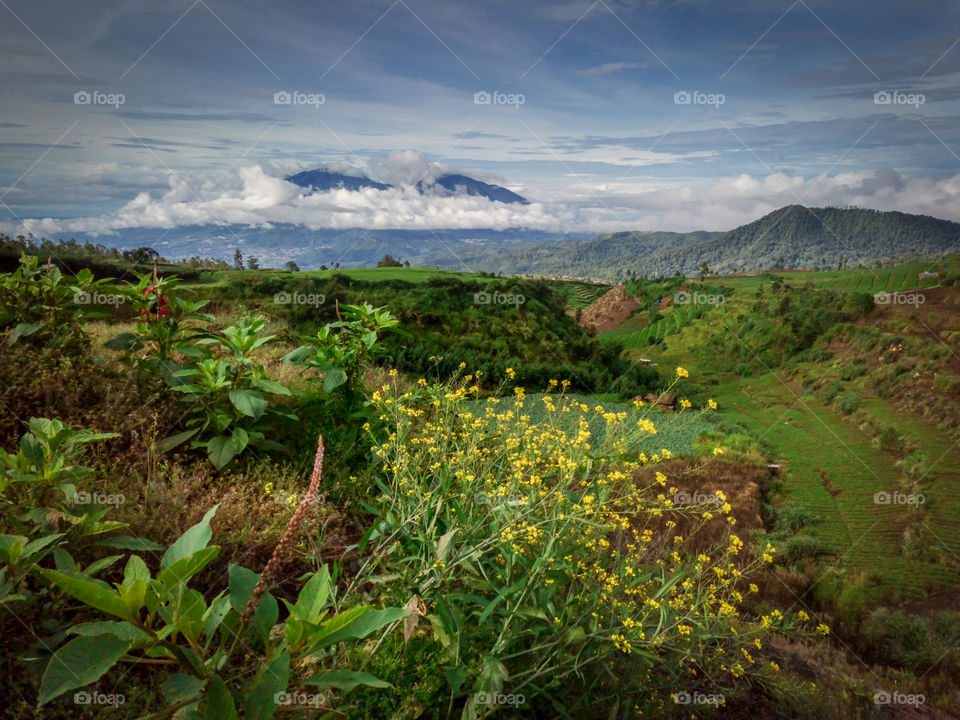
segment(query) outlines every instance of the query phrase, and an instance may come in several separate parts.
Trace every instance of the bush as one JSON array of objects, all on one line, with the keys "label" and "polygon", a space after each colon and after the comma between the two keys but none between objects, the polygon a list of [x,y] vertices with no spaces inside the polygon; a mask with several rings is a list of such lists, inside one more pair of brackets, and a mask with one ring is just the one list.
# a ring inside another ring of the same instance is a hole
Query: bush
[{"label": "bush", "polygon": [[841,380],[848,381],[864,375],[867,371],[867,367],[865,363],[861,362],[856,362],[852,364],[844,367],[840,371],[839,376]]},{"label": "bush", "polygon": [[[394,433],[374,438],[374,452],[382,466],[376,472],[377,516],[368,549],[371,559],[350,586],[375,579],[392,604],[423,604],[427,613],[420,623],[445,649],[445,685],[434,703],[484,715],[490,710],[476,699],[486,693],[520,693],[526,697],[525,712],[551,714],[558,706],[574,718],[586,712],[621,716],[635,705],[654,713],[676,689],[673,673],[691,663],[733,695],[740,677],[763,680],[767,673],[747,650],[778,613],[751,620],[739,610],[751,590],[744,584],[748,573],[771,559],[772,547],[749,553],[724,519],[731,506],[673,506],[664,495],[669,480],[660,473],[651,485],[638,481],[641,462],[618,463],[630,427],[652,435],[653,421],[641,413],[601,413],[561,393],[540,397],[547,417],[533,425],[527,395],[518,387],[513,397],[482,400],[478,379],[472,374],[456,379],[456,386],[432,385],[387,390],[373,399]],[[726,538],[720,545],[698,551],[683,538],[701,533]],[[596,442],[588,429],[595,415],[613,429]]]},{"label": "bush", "polygon": [[824,386],[823,395],[825,401],[832,402],[843,389],[844,387],[839,381],[832,381]]},{"label": "bush", "polygon": [[863,405],[863,399],[858,393],[850,392],[845,394],[841,402],[840,407],[841,412],[845,415],[849,415],[857,411]]}]

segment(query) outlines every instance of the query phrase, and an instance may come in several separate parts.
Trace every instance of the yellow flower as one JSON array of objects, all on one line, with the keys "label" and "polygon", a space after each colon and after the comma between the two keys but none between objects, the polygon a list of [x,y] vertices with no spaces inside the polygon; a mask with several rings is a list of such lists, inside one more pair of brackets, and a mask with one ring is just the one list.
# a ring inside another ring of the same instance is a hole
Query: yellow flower
[{"label": "yellow flower", "polygon": [[264,494],[270,494],[274,488],[274,484],[272,482],[268,482],[264,485],[263,490]]},{"label": "yellow flower", "polygon": [[689,377],[689,372],[685,368],[681,367],[676,367],[676,373],[678,378],[685,378]]},{"label": "yellow flower", "polygon": [[809,620],[809,616],[804,610],[800,610],[797,614],[799,618],[803,621],[807,621]]},{"label": "yellow flower", "polygon": [[389,371],[389,375],[392,377],[396,377],[398,374],[398,370],[394,368]]},{"label": "yellow flower", "polygon": [[817,632],[822,634],[825,636],[829,634],[829,627],[825,624],[821,623],[816,628]]},{"label": "yellow flower", "polygon": [[717,403],[712,399],[708,399],[708,405],[711,409],[716,410],[718,406],[717,407]]},{"label": "yellow flower", "polygon": [[515,377],[515,372],[513,368],[512,367],[508,367],[505,371],[506,376],[512,381]]}]

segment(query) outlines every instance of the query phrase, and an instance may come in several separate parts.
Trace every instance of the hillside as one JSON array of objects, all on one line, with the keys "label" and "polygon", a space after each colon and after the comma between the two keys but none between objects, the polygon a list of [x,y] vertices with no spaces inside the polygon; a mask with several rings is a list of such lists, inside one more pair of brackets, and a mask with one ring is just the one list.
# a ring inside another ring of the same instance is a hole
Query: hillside
[{"label": "hillside", "polygon": [[[585,240],[532,244],[478,246],[457,254],[461,260],[476,270],[510,273],[535,273],[586,275],[622,280],[636,276],[663,277],[679,274],[697,276],[704,261],[713,274],[781,268],[804,269],[868,266],[875,267],[913,256],[937,256],[960,250],[960,224],[927,216],[859,209],[811,208],[791,204],[755,221],[723,233],[625,232],[598,236]],[[436,252],[413,257],[415,264],[452,267],[451,260]]]},{"label": "hillside", "polygon": [[503,697],[532,717],[642,716],[678,720],[691,715],[683,693],[718,699],[717,717],[798,720],[876,716],[879,697],[905,697],[904,719],[955,720],[960,673],[960,476],[960,265],[957,257],[884,269],[639,279],[617,286],[395,267],[324,271],[196,269],[189,286],[175,277],[173,265],[115,282],[82,270],[69,277],[34,255],[0,278],[0,373],[8,383],[0,420],[0,602],[9,610],[0,628],[13,716],[27,720],[92,720],[155,712],[185,718],[280,717],[289,696],[362,720],[491,717],[489,697]]}]

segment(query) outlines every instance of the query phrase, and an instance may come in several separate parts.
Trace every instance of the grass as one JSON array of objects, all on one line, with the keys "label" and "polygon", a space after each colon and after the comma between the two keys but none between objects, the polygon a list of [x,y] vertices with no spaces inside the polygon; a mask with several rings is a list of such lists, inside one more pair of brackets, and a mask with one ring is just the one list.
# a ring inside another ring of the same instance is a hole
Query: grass
[{"label": "grass", "polygon": [[[929,508],[918,511],[907,505],[874,504],[874,493],[904,491],[904,473],[895,465],[895,458],[879,451],[867,436],[842,418],[838,410],[809,395],[797,399],[798,386],[787,387],[772,373],[757,378],[721,384],[712,389],[723,411],[729,413],[770,445],[787,472],[783,488],[784,498],[803,507],[820,518],[811,531],[833,556],[836,563],[850,571],[866,572],[876,579],[868,591],[877,600],[892,593],[906,597],[922,597],[930,588],[955,585],[957,577],[947,566],[901,552],[906,528],[916,522],[926,524],[952,554],[960,547],[957,519],[960,506],[955,488],[938,476],[922,490],[928,497]],[[935,434],[928,428],[915,428],[929,444]],[[937,440],[938,450],[945,441]]]}]

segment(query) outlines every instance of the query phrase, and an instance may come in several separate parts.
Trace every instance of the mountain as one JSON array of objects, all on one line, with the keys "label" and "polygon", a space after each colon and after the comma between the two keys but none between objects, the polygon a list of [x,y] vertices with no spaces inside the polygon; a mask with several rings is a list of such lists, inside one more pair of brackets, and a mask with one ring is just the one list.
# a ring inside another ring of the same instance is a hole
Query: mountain
[{"label": "mountain", "polygon": [[[712,274],[785,268],[805,269],[884,264],[911,257],[934,256],[960,251],[960,224],[927,216],[863,209],[815,208],[791,204],[753,222],[725,232],[622,232],[569,242],[480,246],[458,253],[458,260],[474,268],[491,272],[586,275],[619,280],[634,276],[661,277],[679,273],[689,276],[697,274],[705,261]],[[438,253],[429,253],[411,258],[411,263],[448,268],[454,265]]]},{"label": "mountain", "polygon": [[355,191],[370,187],[379,190],[390,189],[391,185],[378,182],[364,176],[354,176],[319,169],[300,172],[284,179],[300,186],[322,192],[335,189],[343,189]]},{"label": "mountain", "polygon": [[[347,229],[314,229],[292,224],[274,224],[263,227],[244,225],[199,225],[181,226],[174,232],[160,228],[126,228],[118,240],[109,243],[123,250],[147,246],[156,249],[162,257],[175,258],[199,256],[220,258],[232,263],[234,249],[240,249],[244,256],[256,256],[263,267],[282,267],[285,262],[293,260],[305,270],[339,262],[342,268],[371,267],[387,253],[403,261],[433,253],[463,272],[482,270],[455,259],[481,246],[510,247],[520,244],[558,243],[589,239],[590,233],[557,233],[519,228],[503,230],[482,229],[416,230],[351,228]],[[78,232],[70,235],[79,242],[103,243],[104,237]]]},{"label": "mountain", "polygon": [[[310,229],[301,225],[279,224],[263,227],[243,225],[199,225],[178,227],[176,233],[162,228],[130,228],[123,230],[119,248],[152,247],[166,258],[206,256],[232,261],[234,249],[257,257],[263,266],[279,267],[291,259],[305,269],[340,263],[343,268],[372,266],[387,253],[416,265],[475,272],[588,276],[618,281],[636,276],[665,277],[678,273],[697,276],[704,261],[712,274],[785,268],[801,269],[872,266],[921,257],[960,252],[960,224],[927,216],[862,209],[812,208],[791,204],[752,222],[725,232],[687,232],[645,231],[594,235],[587,233],[555,233],[521,228],[445,230]],[[375,182],[364,178],[311,170],[317,183]],[[75,240],[97,243],[103,239],[84,233],[73,233]],[[449,181],[454,188],[466,188],[456,179]],[[299,182],[314,188],[308,176]]]},{"label": "mountain", "polygon": [[[503,187],[482,182],[461,174],[450,173],[440,176],[432,184],[427,184],[422,181],[417,184],[418,190],[422,193],[430,193],[444,196],[463,195],[482,196],[494,201],[508,203],[531,204],[528,200],[517,194]],[[440,193],[436,190],[440,188]]]},{"label": "mountain", "polygon": [[[527,199],[503,187],[483,182],[462,174],[450,173],[439,176],[433,182],[419,181],[415,186],[421,194],[433,194],[445,197],[460,195],[482,196],[494,201],[506,203],[530,204]],[[299,172],[284,179],[299,186],[321,192],[337,189],[356,191],[368,188],[380,190],[391,189],[393,185],[378,182],[362,175],[350,175],[319,169]]]}]

